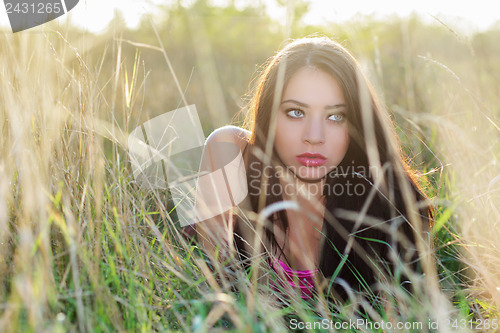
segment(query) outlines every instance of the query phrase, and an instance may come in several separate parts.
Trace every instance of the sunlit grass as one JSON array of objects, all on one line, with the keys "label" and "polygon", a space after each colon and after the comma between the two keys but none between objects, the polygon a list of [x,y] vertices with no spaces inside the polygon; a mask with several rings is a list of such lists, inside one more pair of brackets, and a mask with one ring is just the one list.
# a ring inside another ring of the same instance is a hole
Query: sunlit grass
[{"label": "sunlit grass", "polygon": [[[212,268],[196,246],[186,241],[171,213],[173,207],[164,191],[145,191],[134,182],[127,158],[126,135],[136,123],[150,116],[142,108],[143,98],[148,94],[149,74],[139,53],[131,59],[124,56],[123,42],[113,40],[104,47],[56,33],[3,33],[0,38],[0,139],[0,326],[3,331],[165,331],[170,330],[203,331],[215,328],[239,331],[287,331],[291,319],[313,323],[325,318],[339,322],[367,318],[372,321],[423,322],[440,319],[441,329],[447,320],[497,318],[500,304],[499,245],[500,131],[496,69],[472,61],[478,55],[468,54],[470,61],[449,63],[444,55],[421,54],[419,49],[401,50],[421,66],[418,72],[405,72],[407,89],[422,91],[423,101],[415,101],[410,93],[405,107],[388,91],[383,92],[396,115],[403,132],[409,128],[422,139],[408,150],[440,161],[422,171],[436,170],[427,175],[438,208],[435,230],[435,256],[440,287],[430,290],[424,288],[413,295],[390,283],[381,285],[386,299],[363,298],[355,293],[347,304],[328,304],[324,296],[311,305],[292,296],[290,307],[281,307],[269,295],[272,291],[264,284],[254,287],[244,271],[229,272],[222,264]],[[380,58],[381,90],[392,79],[383,66],[386,59]],[[138,50],[168,54],[168,45],[163,48],[156,44]],[[359,49],[364,40],[351,30],[353,49]],[[97,59],[87,53],[94,47],[100,51]],[[415,275],[415,283],[425,287],[424,279]],[[173,72],[176,68],[165,61],[161,65]]]}]

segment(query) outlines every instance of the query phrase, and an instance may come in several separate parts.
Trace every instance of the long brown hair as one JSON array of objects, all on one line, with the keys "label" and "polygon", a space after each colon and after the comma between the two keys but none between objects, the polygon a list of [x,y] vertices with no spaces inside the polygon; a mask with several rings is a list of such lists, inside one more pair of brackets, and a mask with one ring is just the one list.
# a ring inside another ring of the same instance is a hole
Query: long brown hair
[{"label": "long brown hair", "polygon": [[[340,276],[352,284],[358,279],[347,267],[341,275],[337,269],[344,255],[349,255],[349,262],[359,274],[374,276],[368,255],[375,255],[382,258],[387,257],[389,249],[381,247],[375,242],[362,243],[361,239],[378,239],[410,261],[416,259],[415,231],[422,232],[422,227],[415,228],[415,215],[410,214],[417,208],[417,219],[424,220],[425,230],[432,219],[433,210],[417,181],[415,174],[407,165],[396,138],[394,127],[385,109],[381,104],[354,57],[341,45],[325,37],[301,38],[290,43],[270,59],[257,80],[245,125],[252,133],[246,153],[247,179],[249,183],[249,195],[252,211],[258,212],[273,203],[281,201],[282,197],[269,189],[280,182],[275,172],[263,172],[276,164],[276,152],[271,148],[268,161],[262,155],[273,141],[273,122],[281,96],[290,78],[301,68],[310,66],[329,74],[338,82],[343,91],[347,110],[346,114],[349,127],[350,143],[346,154],[340,165],[328,174],[324,189],[326,204],[324,229],[326,240],[335,250],[321,252],[320,267],[325,276]],[[397,221],[398,227],[373,227],[348,212],[364,212],[362,218],[369,217],[378,221]],[[371,189],[362,194],[352,195],[333,193],[332,188],[350,184]],[[277,212],[277,218],[286,232],[289,226],[285,209]],[[272,229],[269,225],[264,230],[272,244],[277,245]],[[355,232],[359,237],[354,244],[347,239]],[[411,196],[405,195],[404,189],[410,190]],[[390,234],[389,230],[397,230],[397,234]],[[402,255],[401,248],[407,251]]]}]

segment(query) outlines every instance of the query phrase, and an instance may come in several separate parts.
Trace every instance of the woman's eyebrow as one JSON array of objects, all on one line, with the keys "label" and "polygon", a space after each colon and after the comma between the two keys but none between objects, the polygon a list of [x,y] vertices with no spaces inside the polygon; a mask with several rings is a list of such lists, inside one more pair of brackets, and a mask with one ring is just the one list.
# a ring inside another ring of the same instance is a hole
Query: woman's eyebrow
[{"label": "woman's eyebrow", "polygon": [[345,103],[342,103],[334,105],[329,105],[324,108],[326,109],[330,109],[328,110],[332,109],[345,108],[346,106],[346,104]]},{"label": "woman's eyebrow", "polygon": [[[286,100],[281,102],[281,104],[288,103],[293,103],[299,106],[306,108],[310,107],[309,106],[308,104],[300,102],[296,100],[292,99],[288,99]],[[324,108],[329,110],[334,109],[346,107],[346,105],[345,103],[341,103],[339,104],[332,105],[328,105]]]},{"label": "woman's eyebrow", "polygon": [[293,99],[287,99],[289,100],[282,101],[281,104],[289,103],[293,103],[305,108],[309,107],[309,105],[298,101]]}]

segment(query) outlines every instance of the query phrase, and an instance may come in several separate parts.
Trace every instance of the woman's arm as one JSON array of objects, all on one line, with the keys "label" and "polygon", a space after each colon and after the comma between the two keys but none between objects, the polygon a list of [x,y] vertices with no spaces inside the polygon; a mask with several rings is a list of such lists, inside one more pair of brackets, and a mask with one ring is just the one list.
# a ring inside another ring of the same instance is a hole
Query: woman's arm
[{"label": "woman's arm", "polygon": [[245,147],[250,136],[250,132],[235,126],[224,126],[214,131],[206,140],[199,172],[205,172],[206,176],[200,177],[197,188],[196,202],[195,206],[200,219],[196,226],[198,243],[212,259],[217,256],[220,262],[230,255],[231,246],[235,221],[233,217],[232,210],[242,196],[246,196],[245,189],[246,181],[245,173],[235,173],[235,164],[244,167],[241,153]]}]

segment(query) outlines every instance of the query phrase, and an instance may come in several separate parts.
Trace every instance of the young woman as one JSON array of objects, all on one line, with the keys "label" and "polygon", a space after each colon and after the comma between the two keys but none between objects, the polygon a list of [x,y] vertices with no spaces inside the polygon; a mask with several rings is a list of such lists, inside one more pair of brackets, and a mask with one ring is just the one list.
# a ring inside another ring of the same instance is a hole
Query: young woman
[{"label": "young woman", "polygon": [[241,150],[246,171],[247,199],[242,205],[245,217],[237,216],[231,210],[196,224],[198,241],[209,254],[225,257],[236,251],[242,261],[249,263],[247,259],[260,255],[281,277],[282,285],[298,290],[303,298],[310,298],[318,288],[318,283],[324,280],[335,298],[345,298],[347,289],[371,291],[379,278],[395,278],[400,284],[419,268],[419,249],[425,248],[426,232],[432,219],[432,209],[399,149],[391,121],[351,54],[339,44],[327,38],[314,37],[295,40],[270,59],[257,82],[246,125],[247,130],[233,126],[226,126],[215,131],[207,140],[204,159],[216,160],[216,151],[219,143],[232,143]]}]

